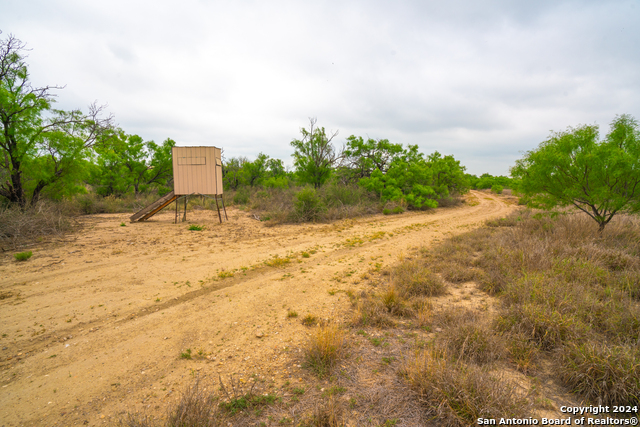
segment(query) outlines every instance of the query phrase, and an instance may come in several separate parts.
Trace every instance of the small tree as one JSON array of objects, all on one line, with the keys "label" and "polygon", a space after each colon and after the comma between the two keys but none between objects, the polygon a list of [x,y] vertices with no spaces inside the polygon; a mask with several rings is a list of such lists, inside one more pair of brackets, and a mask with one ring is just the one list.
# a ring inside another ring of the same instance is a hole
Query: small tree
[{"label": "small tree", "polygon": [[317,119],[311,117],[309,130],[301,128],[302,140],[291,140],[291,146],[295,147],[294,158],[294,164],[296,168],[299,179],[302,183],[312,184],[315,188],[319,188],[329,179],[334,165],[340,157],[336,153],[331,141],[338,133],[337,131],[328,137],[324,128],[319,128],[315,127]]},{"label": "small tree", "polygon": [[55,97],[50,91],[61,88],[56,86],[33,87],[30,82],[25,57],[25,44],[10,34],[7,39],[0,40],[0,195],[23,208],[30,202],[37,202],[44,191],[49,188],[56,188],[54,196],[75,191],[78,178],[85,173],[83,167],[90,156],[90,149],[111,126],[112,117],[100,118],[102,109],[94,105],[90,107],[89,114],[84,116],[79,110],[68,112],[51,109]]},{"label": "small tree", "polygon": [[600,233],[616,214],[622,212],[640,212],[640,134],[637,121],[629,115],[616,116],[611,125],[611,131],[603,141],[599,141],[598,125],[588,125],[571,128],[564,132],[554,133],[535,150],[527,152],[523,159],[518,160],[511,170],[512,177],[522,179],[518,190],[529,197],[529,205],[536,208],[551,209],[557,206],[574,206],[587,214],[597,222]]}]

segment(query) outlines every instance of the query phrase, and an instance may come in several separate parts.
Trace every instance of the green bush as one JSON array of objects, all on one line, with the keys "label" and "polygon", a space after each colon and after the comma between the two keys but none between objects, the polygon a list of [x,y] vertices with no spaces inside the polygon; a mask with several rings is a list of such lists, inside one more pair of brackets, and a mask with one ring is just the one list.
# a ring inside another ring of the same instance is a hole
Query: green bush
[{"label": "green bush", "polygon": [[498,184],[494,184],[493,186],[492,184],[491,191],[494,193],[498,194],[502,194],[504,187]]},{"label": "green bush", "polygon": [[326,209],[326,207],[319,197],[315,189],[311,187],[306,187],[295,195],[296,200],[294,201],[295,213],[298,218],[304,221],[316,221],[320,219],[321,215]]},{"label": "green bush", "polygon": [[237,191],[233,197],[233,203],[239,205],[244,205],[248,204],[250,199],[250,195],[248,190],[249,189],[243,188]]},{"label": "green bush", "polygon": [[406,211],[405,210],[402,206],[397,206],[393,208],[385,208],[383,209],[383,213],[384,215],[399,214],[400,214]]},{"label": "green bush", "polygon": [[286,176],[281,176],[277,177],[271,177],[267,179],[263,182],[263,186],[266,188],[272,188],[285,189],[290,187],[290,182],[288,177]]},{"label": "green bush", "polygon": [[25,261],[32,257],[32,251],[24,251],[26,252],[22,252],[14,254],[15,259],[18,261]]}]

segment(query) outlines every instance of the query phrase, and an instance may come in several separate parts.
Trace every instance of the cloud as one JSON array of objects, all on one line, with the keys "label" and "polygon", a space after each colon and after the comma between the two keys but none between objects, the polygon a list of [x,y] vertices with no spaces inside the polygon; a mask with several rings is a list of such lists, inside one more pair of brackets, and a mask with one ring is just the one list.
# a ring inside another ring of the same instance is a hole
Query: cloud
[{"label": "cloud", "polygon": [[505,173],[520,153],[533,148],[552,131],[583,123],[607,124],[619,112],[638,116],[640,83],[637,79],[640,7],[635,1],[447,2],[401,1],[392,4],[380,1],[259,2],[255,1],[117,1],[101,3],[66,0],[26,2],[7,0],[0,18],[0,30],[13,33],[33,48],[28,59],[34,84],[68,84],[59,94],[58,108],[79,108],[95,100],[107,104],[124,130],[158,142],[170,136],[182,145],[214,144],[225,148],[226,156],[254,156],[261,151],[290,163],[290,140],[299,136],[299,128],[307,125],[307,117],[317,117],[319,125],[341,132],[338,141],[352,134],[388,139],[405,144],[419,144],[422,150],[453,154],[474,173]]}]

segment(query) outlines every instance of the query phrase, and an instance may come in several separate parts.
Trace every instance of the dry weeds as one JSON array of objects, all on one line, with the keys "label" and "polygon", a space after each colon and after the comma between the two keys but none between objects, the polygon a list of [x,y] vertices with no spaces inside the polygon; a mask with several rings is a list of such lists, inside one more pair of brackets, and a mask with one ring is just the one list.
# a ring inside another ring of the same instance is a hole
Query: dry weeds
[{"label": "dry weeds", "polygon": [[408,360],[402,371],[418,395],[419,399],[427,413],[438,420],[438,426],[463,426],[474,425],[478,418],[527,418],[532,404],[521,394],[516,385],[507,380],[472,365],[452,361],[444,352],[428,350],[421,353],[415,358]]}]

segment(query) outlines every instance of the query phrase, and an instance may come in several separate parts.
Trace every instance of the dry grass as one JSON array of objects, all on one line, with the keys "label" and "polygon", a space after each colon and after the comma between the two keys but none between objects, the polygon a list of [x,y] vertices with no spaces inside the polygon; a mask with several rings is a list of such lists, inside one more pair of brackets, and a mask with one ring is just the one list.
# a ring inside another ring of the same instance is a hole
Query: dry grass
[{"label": "dry grass", "polygon": [[71,207],[73,211],[82,214],[120,213],[136,212],[155,201],[159,198],[158,193],[153,193],[139,194],[138,196],[130,195],[120,198],[113,196],[109,196],[103,197],[92,193],[77,195],[72,201],[65,203]]},{"label": "dry grass", "polygon": [[329,374],[336,363],[340,358],[345,356],[346,346],[346,339],[344,331],[334,324],[322,326],[313,332],[305,347],[305,366],[314,372],[319,378],[323,378]]},{"label": "dry grass", "polygon": [[227,200],[252,210],[263,220],[272,224],[316,221],[323,222],[356,217],[381,212],[382,208],[376,196],[357,185],[343,185],[331,183],[316,190],[302,187],[260,189],[262,188],[243,188],[236,191],[227,192]]},{"label": "dry grass", "polygon": [[[640,288],[640,224],[635,217],[618,217],[610,223],[601,236],[597,231],[597,225],[583,215],[550,215],[521,211],[507,218],[488,222],[488,227],[453,238],[431,251],[425,251],[425,259],[445,277],[454,281],[474,279],[482,290],[500,297],[501,305],[495,325],[496,330],[505,336],[507,357],[520,372],[535,373],[541,357],[557,358],[556,373],[571,390],[596,403],[627,404],[638,401],[638,364],[637,341],[640,334],[640,307],[637,302]],[[450,340],[447,348],[453,353],[452,343],[465,342],[459,338]],[[470,334],[466,329],[452,334]],[[464,272],[452,274],[456,270]]]},{"label": "dry grass", "polygon": [[47,201],[42,201],[21,211],[18,207],[4,207],[0,206],[0,246],[4,252],[10,247],[15,248],[27,243],[40,240],[48,236],[60,236],[72,230],[74,223],[70,215],[74,212],[69,210],[69,207],[60,203],[55,203]]},{"label": "dry grass", "polygon": [[[526,375],[536,375],[543,359],[558,362],[550,365],[553,372],[567,387],[595,404],[628,405],[638,404],[640,358],[637,348],[640,325],[640,223],[634,217],[619,217],[600,235],[591,220],[580,215],[550,215],[521,211],[507,218],[488,222],[486,227],[451,238],[431,250],[424,250],[422,259],[405,261],[381,273],[382,278],[388,276],[388,283],[381,292],[362,293],[351,300],[355,308],[353,324],[362,327],[388,328],[404,317],[429,331],[438,329],[428,357],[420,361],[407,360],[415,373],[407,376],[424,397],[428,395],[430,408],[436,407],[433,413],[463,425],[486,411],[493,414],[495,408],[505,408],[502,415],[513,416],[511,403],[499,396],[496,401],[478,399],[470,395],[478,391],[475,378],[483,377],[490,387],[498,388],[485,369],[495,369],[505,363]],[[453,283],[474,281],[482,291],[497,297],[500,303],[496,314],[458,308],[435,311],[428,301],[434,296],[446,294],[446,285],[441,277]],[[454,390],[432,384],[458,384]]]},{"label": "dry grass", "polygon": [[178,403],[172,406],[168,410],[166,420],[160,424],[159,422],[145,415],[140,415],[129,413],[125,419],[120,421],[119,425],[123,427],[152,427],[156,426],[171,427],[198,426],[196,427],[219,427],[228,425],[229,415],[220,405],[220,398],[213,390],[213,386],[207,387],[202,387],[197,379],[191,386],[186,389]]},{"label": "dry grass", "polygon": [[213,383],[202,385],[200,378],[196,377],[190,386],[186,388],[178,402],[167,409],[167,413],[163,421],[156,419],[144,414],[138,414],[128,413],[125,419],[119,421],[119,425],[123,427],[218,427],[232,425],[256,425],[256,419],[265,407],[276,405],[282,398],[272,393],[263,393],[262,382],[254,381],[243,383],[230,376],[226,383],[219,377],[218,387]]},{"label": "dry grass", "polygon": [[388,308],[379,296],[363,292],[359,296],[355,296],[351,300],[354,307],[354,312],[350,323],[354,326],[376,326],[380,327],[391,326],[395,323],[390,316]]},{"label": "dry grass", "polygon": [[331,396],[325,401],[317,401],[312,414],[300,424],[300,427],[340,427],[345,425],[345,411],[338,398]]},{"label": "dry grass", "polygon": [[504,338],[493,331],[486,318],[479,312],[466,309],[457,309],[449,308],[435,315],[434,323],[443,327],[443,332],[438,337],[438,344],[445,348],[445,351],[455,359],[480,365],[487,364],[502,359],[505,352]]},{"label": "dry grass", "polygon": [[475,425],[477,418],[523,418],[529,415],[530,403],[525,397],[520,395],[515,385],[504,379],[472,365],[452,361],[445,353],[433,350],[427,350],[407,362],[403,369],[403,374],[412,386],[425,410],[429,415],[438,419],[438,426],[462,426]]},{"label": "dry grass", "polygon": [[616,346],[602,345],[589,342],[581,345],[569,344],[562,349],[558,356],[561,376],[573,391],[603,405],[619,406],[624,405],[637,406],[640,398],[640,352],[637,346]]},{"label": "dry grass", "polygon": [[517,370],[525,374],[532,374],[537,371],[540,358],[540,348],[526,336],[522,334],[512,333],[507,338],[507,349],[506,349],[510,362],[515,366]]},{"label": "dry grass", "polygon": [[394,268],[391,274],[393,284],[399,295],[404,298],[420,296],[435,296],[445,294],[445,285],[443,280],[429,269],[422,260],[412,260],[401,263]]},{"label": "dry grass", "polygon": [[137,197],[132,195],[122,198],[117,198],[113,196],[103,197],[90,193],[75,196],[72,200],[55,201],[43,200],[22,210],[16,206],[9,207],[4,205],[0,205],[0,249],[5,250],[9,247],[13,248],[52,236],[61,236],[73,230],[77,224],[73,217],[83,214],[118,213],[123,212],[136,212],[159,198],[157,194],[142,194]]}]

